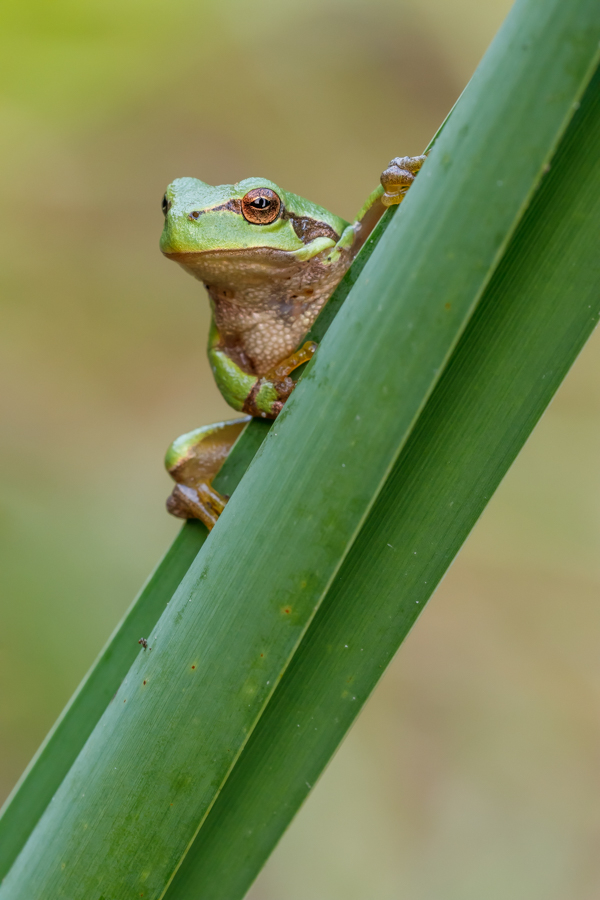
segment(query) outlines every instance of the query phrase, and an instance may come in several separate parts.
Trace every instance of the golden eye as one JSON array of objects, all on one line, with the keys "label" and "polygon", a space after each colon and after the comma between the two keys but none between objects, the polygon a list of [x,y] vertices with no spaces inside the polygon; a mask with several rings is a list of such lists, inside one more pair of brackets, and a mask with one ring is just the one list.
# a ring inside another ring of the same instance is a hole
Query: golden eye
[{"label": "golden eye", "polygon": [[276,193],[270,189],[266,188],[258,188],[250,191],[246,194],[242,200],[242,211],[244,216],[247,221],[253,224],[264,225],[270,224],[276,220],[280,213],[281,207],[281,203],[280,199]]}]

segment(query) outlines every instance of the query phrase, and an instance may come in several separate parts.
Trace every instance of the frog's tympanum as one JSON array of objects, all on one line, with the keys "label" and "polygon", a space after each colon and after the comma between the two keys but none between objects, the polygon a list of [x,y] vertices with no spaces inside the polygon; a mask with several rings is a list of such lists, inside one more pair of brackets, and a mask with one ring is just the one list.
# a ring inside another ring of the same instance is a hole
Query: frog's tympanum
[{"label": "frog's tympanum", "polygon": [[302,340],[387,207],[401,202],[426,157],[395,158],[381,176],[381,185],[370,196],[352,224],[301,197],[285,191],[266,179],[250,178],[233,185],[210,186],[195,178],[179,178],[169,185],[162,201],[165,222],[160,244],[162,252],[203,283],[208,292],[213,315],[209,338],[208,353],[215,380],[227,403],[246,416],[232,421],[199,428],[177,439],[168,450],[165,465],[177,484],[167,502],[168,511],[182,518],[199,518],[211,529],[227,500],[210,485],[232,446],[251,416],[275,419],[295,386],[290,373],[311,358],[317,344]]}]

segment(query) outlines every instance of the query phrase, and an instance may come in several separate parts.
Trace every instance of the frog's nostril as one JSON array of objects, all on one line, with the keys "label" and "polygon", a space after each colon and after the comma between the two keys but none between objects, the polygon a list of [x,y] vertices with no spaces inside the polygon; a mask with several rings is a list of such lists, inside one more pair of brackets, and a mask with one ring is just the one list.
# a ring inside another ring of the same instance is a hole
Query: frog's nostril
[{"label": "frog's nostril", "polygon": [[166,194],[163,196],[162,203],[162,210],[165,217],[166,217],[171,207],[171,202],[168,198]]}]

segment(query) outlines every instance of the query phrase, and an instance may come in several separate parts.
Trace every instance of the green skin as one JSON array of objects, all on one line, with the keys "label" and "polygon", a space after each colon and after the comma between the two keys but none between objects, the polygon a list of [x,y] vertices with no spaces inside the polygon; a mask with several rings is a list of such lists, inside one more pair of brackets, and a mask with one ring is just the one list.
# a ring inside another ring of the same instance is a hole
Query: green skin
[{"label": "green skin", "polygon": [[[164,227],[160,243],[162,252],[206,285],[213,314],[207,351],[215,380],[226,401],[235,409],[248,415],[275,419],[295,385],[289,374],[313,355],[316,345],[308,343],[298,350],[300,343],[387,206],[401,202],[425,157],[394,159],[381,178],[382,184],[370,195],[353,224],[267,180],[253,177],[232,185],[211,186],[195,178],[179,178],[170,184],[163,199]],[[198,429],[176,440],[167,454],[167,468],[178,485],[166,506],[175,516],[200,518],[211,528],[225,500],[210,488],[211,515],[204,515],[206,489],[245,420],[238,420],[230,426],[221,424]],[[215,440],[221,448],[215,456]]]}]

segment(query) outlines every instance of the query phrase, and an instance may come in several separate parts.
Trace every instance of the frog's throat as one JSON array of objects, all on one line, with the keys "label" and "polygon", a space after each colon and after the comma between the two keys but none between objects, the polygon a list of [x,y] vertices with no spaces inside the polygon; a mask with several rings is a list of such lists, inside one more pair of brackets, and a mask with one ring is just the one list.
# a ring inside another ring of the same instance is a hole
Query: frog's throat
[{"label": "frog's throat", "polygon": [[321,252],[307,259],[298,254],[271,248],[256,248],[229,250],[212,250],[197,252],[171,252],[164,255],[177,262],[191,275],[204,283],[212,292],[228,294],[232,298],[254,305],[253,298],[260,295],[260,306],[264,303],[267,296],[271,295],[275,305],[300,292],[307,292],[307,296],[326,290],[332,291],[349,266],[353,255],[351,249],[331,250],[331,243],[324,238],[320,238],[326,245]]}]

